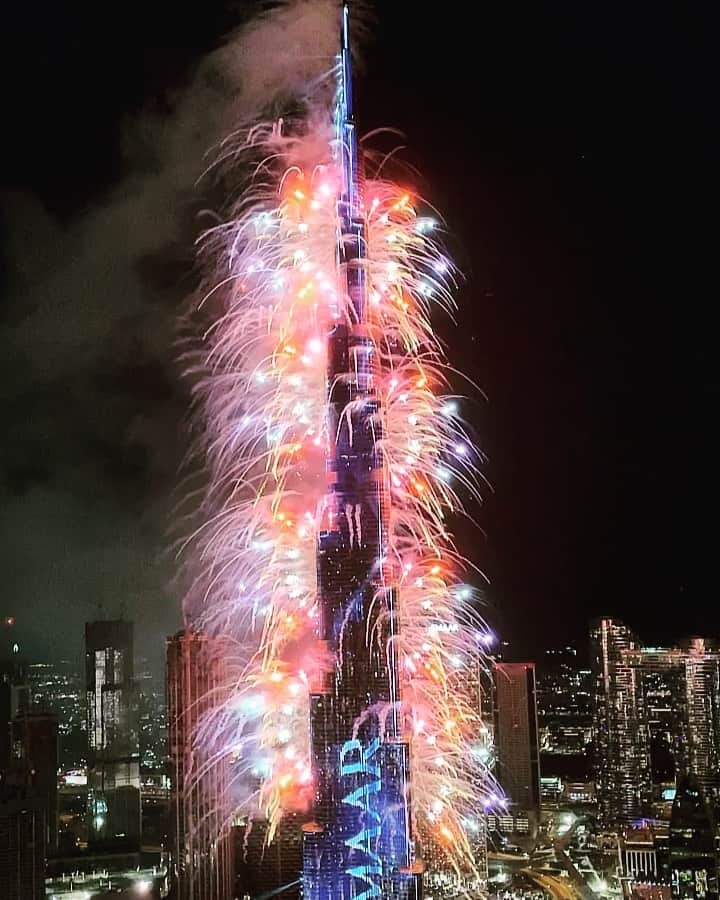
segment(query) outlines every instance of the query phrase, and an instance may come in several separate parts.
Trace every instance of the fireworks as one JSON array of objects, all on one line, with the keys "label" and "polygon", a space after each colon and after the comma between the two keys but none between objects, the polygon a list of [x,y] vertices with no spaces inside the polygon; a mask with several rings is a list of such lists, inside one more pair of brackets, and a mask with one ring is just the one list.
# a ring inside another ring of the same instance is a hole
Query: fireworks
[{"label": "fireworks", "polygon": [[[194,627],[226,637],[233,683],[226,704],[202,723],[196,739],[232,760],[233,788],[227,810],[267,815],[273,832],[284,812],[308,809],[313,790],[309,751],[309,695],[331,663],[317,638],[318,606],[316,579],[317,535],[333,508],[327,501],[326,458],[329,443],[326,382],[328,335],[339,322],[354,323],[356,314],[340,278],[337,254],[342,165],[332,97],[324,85],[294,121],[257,125],[222,148],[222,171],[252,171],[247,186],[222,223],[205,233],[200,248],[208,280],[190,319],[204,324],[201,355],[187,355],[197,408],[198,448],[207,476],[200,503],[201,524],[186,544],[193,578],[186,609]],[[369,176],[359,184],[368,237],[365,273],[369,311],[365,326],[373,349],[375,385],[380,402],[377,447],[384,462],[385,494],[389,502],[388,553],[376,563],[398,589],[397,612],[401,625],[386,649],[400,668],[401,700],[391,711],[411,742],[413,809],[418,826],[448,847],[457,865],[472,864],[468,834],[474,815],[491,801],[491,779],[483,761],[477,679],[485,630],[475,614],[471,589],[462,583],[464,564],[454,546],[449,523],[479,491],[478,454],[460,416],[460,402],[450,393],[448,364],[431,322],[433,308],[453,309],[457,273],[436,236],[440,229],[411,191]],[[349,507],[344,510],[352,540],[361,541],[362,522]],[[381,613],[367,643],[385,631]]]}]

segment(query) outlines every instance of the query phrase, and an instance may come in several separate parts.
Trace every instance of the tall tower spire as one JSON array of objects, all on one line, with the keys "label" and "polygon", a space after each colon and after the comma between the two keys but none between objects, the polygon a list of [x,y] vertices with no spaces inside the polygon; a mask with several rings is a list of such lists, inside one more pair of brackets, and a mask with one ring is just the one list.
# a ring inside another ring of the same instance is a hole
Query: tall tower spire
[{"label": "tall tower spire", "polygon": [[346,292],[347,317],[339,319],[328,336],[327,409],[327,516],[318,534],[319,638],[325,648],[329,667],[321,687],[311,695],[311,733],[314,788],[314,820],[304,826],[303,893],[305,900],[417,900],[420,895],[419,876],[414,866],[409,797],[409,748],[398,727],[398,683],[391,636],[395,629],[395,588],[386,568],[388,502],[383,459],[377,443],[382,437],[381,399],[377,385],[377,363],[368,314],[366,268],[367,246],[354,116],[348,6],[342,9],[336,112],[337,160],[341,175],[337,198],[339,224],[337,258],[340,283]]},{"label": "tall tower spire", "polygon": [[357,163],[358,159],[357,140],[354,113],[351,52],[349,38],[349,6],[343,5],[341,32],[340,40],[341,46],[339,64],[339,78],[337,102],[337,134],[343,154],[343,172],[344,180],[341,191],[341,201],[347,205],[346,215],[350,218],[359,216],[358,192],[358,174]]}]

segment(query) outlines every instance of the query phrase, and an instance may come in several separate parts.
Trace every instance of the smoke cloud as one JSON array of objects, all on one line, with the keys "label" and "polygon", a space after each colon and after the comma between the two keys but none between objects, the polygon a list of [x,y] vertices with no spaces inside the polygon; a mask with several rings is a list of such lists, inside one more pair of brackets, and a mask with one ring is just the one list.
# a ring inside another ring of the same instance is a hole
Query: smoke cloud
[{"label": "smoke cloud", "polygon": [[262,13],[198,63],[187,86],[163,98],[163,111],[144,112],[125,123],[122,153],[126,175],[89,208],[65,221],[57,220],[32,193],[5,192],[7,235],[3,250],[7,294],[0,316],[0,400],[5,427],[0,456],[0,545],[4,556],[3,615],[16,617],[15,635],[29,657],[75,655],[81,647],[83,623],[90,617],[125,615],[135,621],[138,649],[157,663],[162,656],[162,637],[179,624],[180,598],[171,594],[172,558],[167,551],[173,489],[185,445],[184,419],[188,402],[178,381],[174,359],[175,317],[194,285],[193,244],[200,227],[204,172],[219,141],[280,98],[300,94],[329,71],[336,51],[339,8],[334,0],[294,0]]}]

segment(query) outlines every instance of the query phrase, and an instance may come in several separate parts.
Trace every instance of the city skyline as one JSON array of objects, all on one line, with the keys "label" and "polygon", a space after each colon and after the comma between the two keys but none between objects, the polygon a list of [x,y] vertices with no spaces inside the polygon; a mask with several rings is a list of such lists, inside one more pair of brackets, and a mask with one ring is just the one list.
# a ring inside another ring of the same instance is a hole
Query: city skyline
[{"label": "city skyline", "polygon": [[0,885],[9,900],[137,900],[720,900],[720,615],[714,602],[720,440],[715,308],[710,299],[711,53],[708,23],[691,11],[534,8],[523,15],[504,6],[413,9],[381,0],[211,0],[194,16],[158,3],[119,9],[111,30],[96,15],[18,13],[4,53],[11,139],[3,144],[0,334],[0,561],[6,574],[0,607]]},{"label": "city skyline", "polygon": [[[588,665],[572,647],[549,648],[537,662],[507,663],[502,658],[489,661],[489,671],[462,671],[488,726],[479,746],[498,776],[506,797],[504,803],[477,814],[477,825],[491,852],[484,862],[490,886],[501,884],[509,839],[542,847],[543,823],[573,837],[577,823],[594,822],[591,846],[615,833],[621,869],[601,879],[598,860],[588,864],[586,837],[565,860],[571,879],[584,880],[599,900],[615,900],[616,895],[602,884],[618,878],[635,892],[624,900],[643,900],[642,890],[661,891],[653,900],[702,900],[705,883],[713,900],[718,872],[712,849],[718,797],[718,727],[705,717],[703,709],[720,710],[720,653],[705,639],[676,640],[667,648],[649,647],[621,622],[607,619],[588,623],[589,635],[599,657]],[[208,652],[208,637],[189,632],[167,637],[168,693],[170,708],[165,715],[164,699],[154,706],[155,716],[170,723],[169,741],[163,735],[143,767],[142,843],[146,853],[159,840],[184,863],[201,896],[214,900],[224,879],[213,851],[216,828],[205,816],[221,812],[212,802],[220,776],[217,765],[206,772],[210,782],[188,781],[188,765],[204,771],[203,757],[193,751],[189,722],[205,716],[227,687],[223,653]],[[92,846],[77,845],[77,824],[86,820],[85,803],[73,813],[72,796],[97,797],[84,759],[65,762],[54,792],[48,752],[59,760],[76,718],[85,723],[81,668],[15,660],[2,666],[0,684],[4,718],[12,716],[12,752],[8,771],[0,759],[0,831],[19,814],[18,828],[28,827],[27,814],[42,820],[52,873],[62,864],[53,848],[57,842],[73,870],[83,867],[83,852],[93,858]],[[246,847],[235,863],[239,886],[250,887],[250,897],[286,883],[300,864],[300,827],[308,814],[288,816],[270,849],[271,868],[265,868],[262,844],[266,823],[238,820],[232,828],[235,848]],[[131,622],[94,621],[86,627],[93,685],[97,681],[98,652],[102,655],[101,678],[112,678],[112,672],[132,672]],[[146,698],[158,693],[148,672],[138,671],[131,682],[110,681],[104,720],[112,735],[128,725],[115,696],[118,688],[129,697],[142,682]],[[441,848],[425,843],[424,858],[428,874],[426,889],[451,898]],[[118,876],[140,885],[157,884],[161,896],[168,870],[167,863],[133,875],[125,849],[118,857]],[[612,743],[631,740],[638,742],[640,756],[612,750]],[[637,714],[629,718],[625,698],[631,686]],[[27,878],[38,878],[38,862],[27,858]],[[541,876],[545,850],[539,848],[534,878]],[[87,691],[87,713],[96,708],[95,692]],[[165,760],[170,761],[170,781],[164,779]],[[540,771],[531,774],[539,749]],[[56,878],[53,891],[62,891],[62,878]]]}]

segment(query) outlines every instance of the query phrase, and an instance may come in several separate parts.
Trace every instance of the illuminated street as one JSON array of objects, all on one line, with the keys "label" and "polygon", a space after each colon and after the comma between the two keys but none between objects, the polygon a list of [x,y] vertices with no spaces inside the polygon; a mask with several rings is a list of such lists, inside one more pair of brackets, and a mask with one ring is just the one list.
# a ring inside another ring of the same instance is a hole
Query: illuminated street
[{"label": "illuminated street", "polygon": [[541,873],[529,868],[519,870],[525,874],[542,888],[550,893],[555,900],[578,900],[583,895],[578,891],[566,880],[556,876],[552,876]]}]

